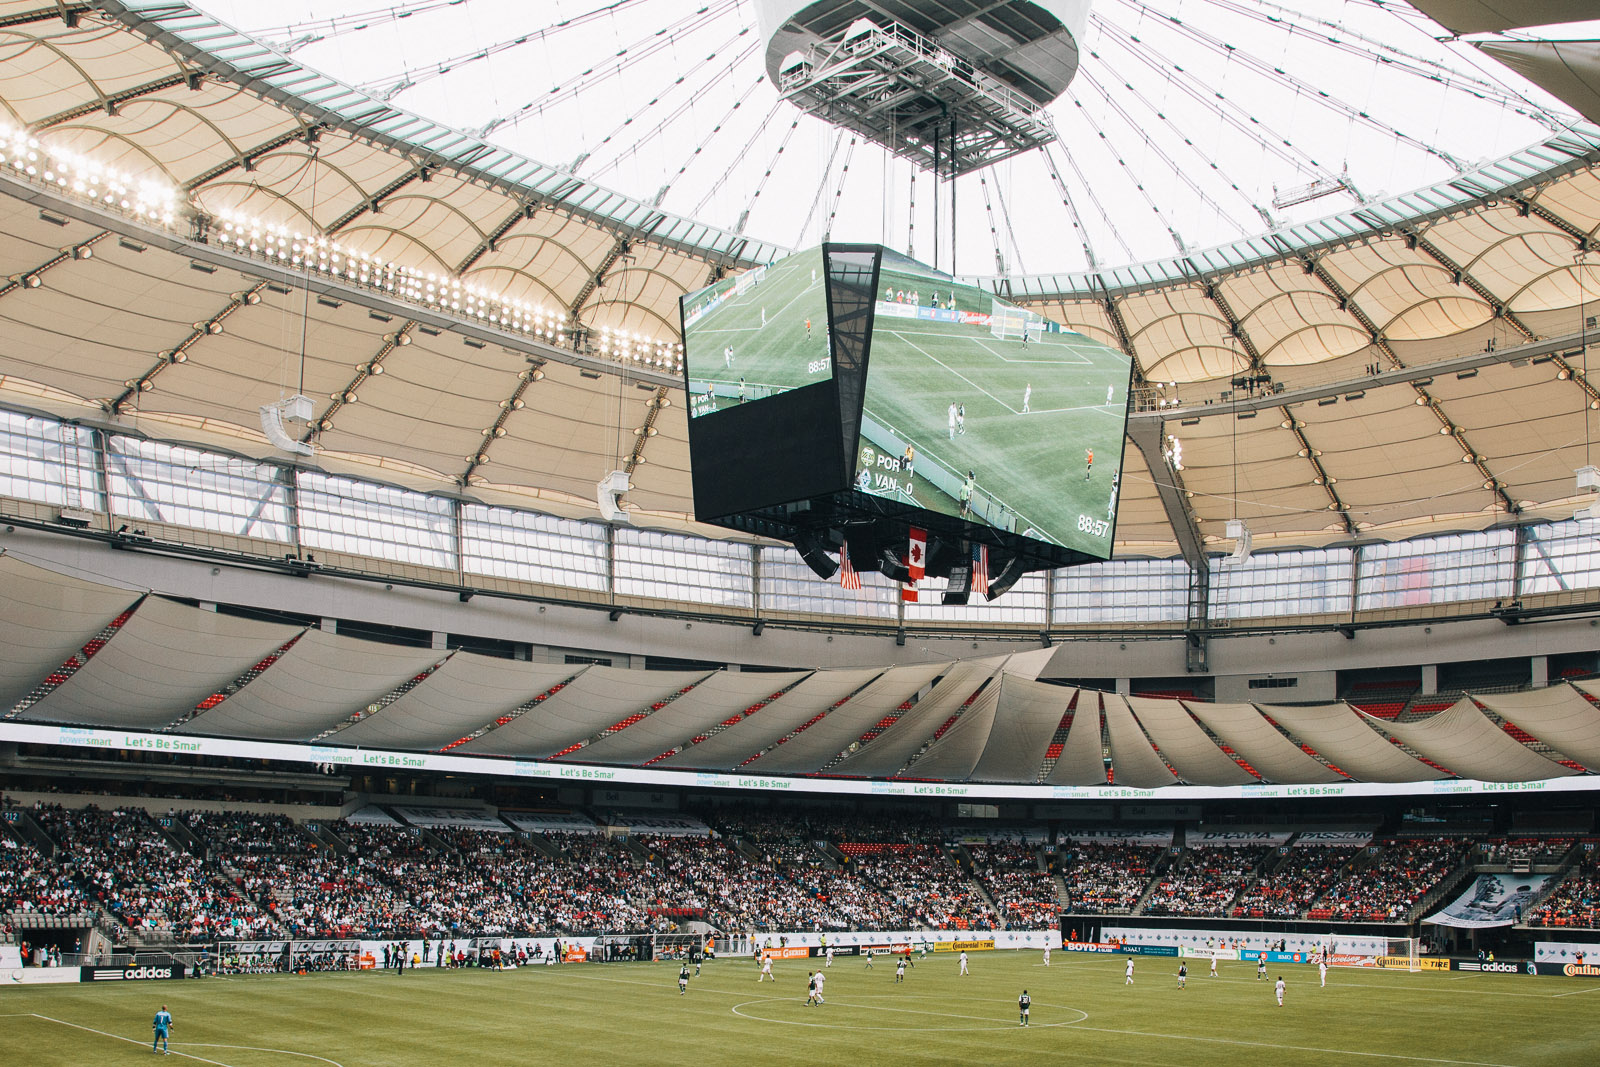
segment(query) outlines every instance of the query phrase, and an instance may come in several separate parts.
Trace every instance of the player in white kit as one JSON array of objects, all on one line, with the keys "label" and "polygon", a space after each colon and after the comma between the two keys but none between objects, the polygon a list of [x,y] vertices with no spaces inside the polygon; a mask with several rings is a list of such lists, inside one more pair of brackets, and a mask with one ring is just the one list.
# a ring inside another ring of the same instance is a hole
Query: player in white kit
[{"label": "player in white kit", "polygon": [[959,975],[968,975],[968,957],[966,951],[961,951],[959,958]]},{"label": "player in white kit", "polygon": [[1125,985],[1129,985],[1133,984],[1134,978],[1134,961],[1132,957],[1129,957],[1126,962],[1125,979]]}]

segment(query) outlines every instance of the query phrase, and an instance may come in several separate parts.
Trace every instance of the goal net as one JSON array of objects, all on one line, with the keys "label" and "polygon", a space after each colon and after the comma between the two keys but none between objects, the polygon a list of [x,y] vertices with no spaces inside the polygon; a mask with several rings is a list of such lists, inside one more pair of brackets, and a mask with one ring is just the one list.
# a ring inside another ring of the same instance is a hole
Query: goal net
[{"label": "goal net", "polygon": [[1408,938],[1387,938],[1386,956],[1397,961],[1404,960],[1406,969],[1414,973],[1420,971],[1420,938],[1412,937]]},{"label": "goal net", "polygon": [[991,334],[998,339],[1024,339],[1028,341],[1038,340],[1044,331],[1044,319],[1040,314],[994,299],[991,306]]}]

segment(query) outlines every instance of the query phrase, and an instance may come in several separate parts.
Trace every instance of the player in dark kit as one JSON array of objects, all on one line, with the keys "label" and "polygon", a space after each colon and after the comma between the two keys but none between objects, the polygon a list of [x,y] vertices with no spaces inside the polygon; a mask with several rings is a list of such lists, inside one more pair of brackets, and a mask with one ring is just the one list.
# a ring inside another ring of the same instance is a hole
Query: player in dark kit
[{"label": "player in dark kit", "polygon": [[1029,1014],[1031,1006],[1031,999],[1027,991],[1023,990],[1018,1002],[1019,1008],[1019,1026],[1029,1026]]},{"label": "player in dark kit", "polygon": [[680,996],[685,994],[690,977],[689,965],[686,959],[680,966],[680,972],[678,978],[678,982],[680,989]]}]

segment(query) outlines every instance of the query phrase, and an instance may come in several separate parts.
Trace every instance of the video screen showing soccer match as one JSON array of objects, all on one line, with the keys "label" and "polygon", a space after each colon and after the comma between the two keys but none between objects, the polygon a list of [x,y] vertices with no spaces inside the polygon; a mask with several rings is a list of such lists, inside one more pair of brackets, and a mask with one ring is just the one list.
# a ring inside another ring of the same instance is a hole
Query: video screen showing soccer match
[{"label": "video screen showing soccer match", "polygon": [[686,374],[690,417],[697,417],[829,379],[832,375],[822,250],[817,247],[794,254],[769,265],[748,270],[681,298]]},{"label": "video screen showing soccer match", "polygon": [[1112,549],[1132,363],[1125,354],[886,249],[879,275],[855,475],[855,488],[1107,559]]}]

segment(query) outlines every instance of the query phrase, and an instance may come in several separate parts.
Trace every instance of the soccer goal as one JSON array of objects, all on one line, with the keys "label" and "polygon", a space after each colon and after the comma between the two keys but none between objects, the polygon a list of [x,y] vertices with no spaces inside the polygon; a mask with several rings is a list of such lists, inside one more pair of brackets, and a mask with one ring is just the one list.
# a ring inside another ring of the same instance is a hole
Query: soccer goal
[{"label": "soccer goal", "polygon": [[1420,938],[1416,937],[1387,939],[1386,956],[1399,960],[1405,959],[1407,971],[1415,973],[1421,971],[1420,960]]},{"label": "soccer goal", "polygon": [[1013,338],[1036,342],[1042,335],[1045,327],[1042,315],[993,298],[991,308],[991,334],[998,339]]}]

